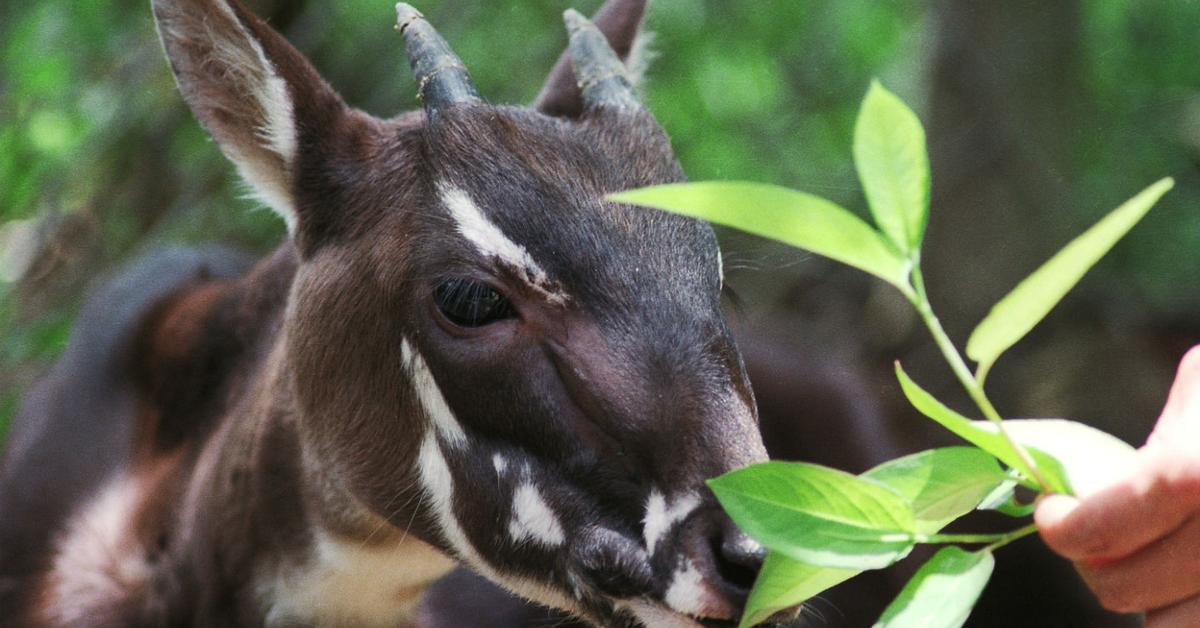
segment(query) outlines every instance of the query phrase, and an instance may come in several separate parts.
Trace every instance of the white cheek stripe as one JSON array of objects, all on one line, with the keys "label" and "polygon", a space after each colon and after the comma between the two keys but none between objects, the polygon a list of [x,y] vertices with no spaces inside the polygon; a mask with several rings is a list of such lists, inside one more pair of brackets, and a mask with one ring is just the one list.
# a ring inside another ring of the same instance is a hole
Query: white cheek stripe
[{"label": "white cheek stripe", "polygon": [[438,187],[442,203],[449,211],[457,226],[458,232],[475,246],[478,251],[486,257],[498,259],[503,263],[524,273],[527,281],[542,293],[545,298],[553,303],[560,304],[566,301],[566,295],[551,289],[547,273],[531,256],[525,248],[509,239],[495,224],[488,219],[465,191],[448,183],[442,182]]},{"label": "white cheek stripe", "polygon": [[514,493],[512,518],[509,524],[509,535],[516,541],[532,540],[550,548],[561,546],[565,540],[563,529],[556,515],[533,484],[529,482],[523,482]]},{"label": "white cheek stripe", "polygon": [[405,338],[401,345],[401,356],[405,367],[411,377],[422,406],[444,441],[449,445],[456,448],[463,446],[468,438],[449,407],[434,378],[423,358]]},{"label": "white cheek stripe", "polygon": [[647,501],[646,514],[644,521],[644,534],[647,552],[653,556],[658,542],[676,525],[687,517],[700,503],[700,498],[694,491],[684,494],[668,507],[665,497],[658,489],[653,489]]}]

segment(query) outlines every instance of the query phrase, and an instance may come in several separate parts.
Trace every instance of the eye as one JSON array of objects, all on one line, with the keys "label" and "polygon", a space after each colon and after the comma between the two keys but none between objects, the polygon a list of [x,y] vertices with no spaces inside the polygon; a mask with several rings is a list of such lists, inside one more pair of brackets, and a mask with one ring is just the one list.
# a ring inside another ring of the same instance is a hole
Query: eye
[{"label": "eye", "polygon": [[497,291],[484,283],[468,279],[454,279],[443,282],[434,289],[434,300],[439,310],[451,323],[463,327],[479,327],[516,316],[515,311],[509,301]]}]

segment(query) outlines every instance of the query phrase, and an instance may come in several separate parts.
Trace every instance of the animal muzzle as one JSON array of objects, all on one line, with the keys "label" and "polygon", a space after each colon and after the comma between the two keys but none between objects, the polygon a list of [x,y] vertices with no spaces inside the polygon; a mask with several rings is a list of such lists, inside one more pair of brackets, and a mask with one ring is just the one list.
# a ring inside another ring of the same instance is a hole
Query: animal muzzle
[{"label": "animal muzzle", "polygon": [[692,511],[657,545],[651,559],[655,574],[665,585],[663,601],[671,610],[698,618],[734,620],[740,616],[751,588],[767,554],[762,546],[742,532],[713,501]]}]

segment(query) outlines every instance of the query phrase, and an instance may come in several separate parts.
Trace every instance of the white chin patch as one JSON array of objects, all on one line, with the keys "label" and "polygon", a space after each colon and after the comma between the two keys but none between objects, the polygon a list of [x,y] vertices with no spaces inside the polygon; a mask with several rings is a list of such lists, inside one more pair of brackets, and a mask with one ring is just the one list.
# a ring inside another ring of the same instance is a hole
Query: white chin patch
[{"label": "white chin patch", "polygon": [[618,604],[618,608],[625,608],[646,628],[701,628],[701,624],[685,616],[680,615],[662,607],[640,600],[636,600]]},{"label": "white chin patch", "polygon": [[671,583],[664,597],[664,601],[673,609],[682,613],[697,614],[703,614],[707,609],[704,600],[706,596],[706,590],[703,584],[703,578],[699,571],[690,560],[685,560],[684,565],[675,572]]}]

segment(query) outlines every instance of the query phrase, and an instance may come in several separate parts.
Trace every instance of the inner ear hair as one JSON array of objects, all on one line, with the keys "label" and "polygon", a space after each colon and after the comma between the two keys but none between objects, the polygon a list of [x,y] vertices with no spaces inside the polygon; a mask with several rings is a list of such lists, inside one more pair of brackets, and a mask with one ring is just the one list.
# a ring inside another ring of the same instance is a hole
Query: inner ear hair
[{"label": "inner ear hair", "polygon": [[299,52],[270,27],[235,0],[153,0],[153,8],[158,31],[180,89],[192,111],[254,191],[256,197],[279,213],[294,234],[300,221],[293,192],[299,147],[311,144],[299,135],[305,130],[332,129],[329,116],[338,114],[343,107],[339,98]]}]

